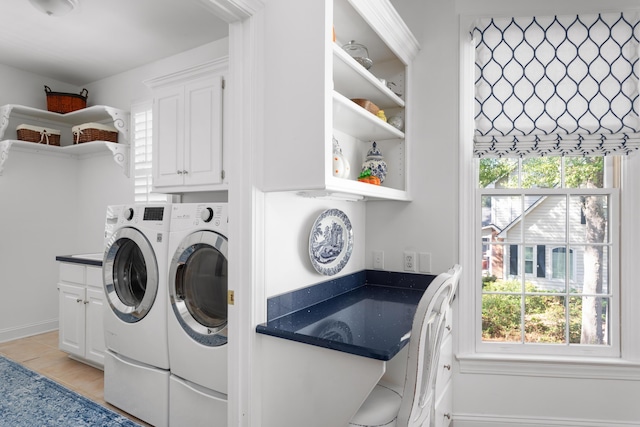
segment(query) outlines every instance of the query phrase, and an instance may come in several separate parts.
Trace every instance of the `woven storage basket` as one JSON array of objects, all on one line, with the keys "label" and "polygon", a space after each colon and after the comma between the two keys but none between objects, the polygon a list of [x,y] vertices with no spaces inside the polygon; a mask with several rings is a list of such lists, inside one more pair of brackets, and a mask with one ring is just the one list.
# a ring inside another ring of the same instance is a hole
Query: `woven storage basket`
[{"label": "woven storage basket", "polygon": [[96,141],[118,142],[118,132],[116,128],[106,125],[98,123],[86,123],[81,125],[75,126],[72,129],[75,144]]},{"label": "woven storage basket", "polygon": [[50,145],[60,146],[60,131],[55,129],[34,126],[23,124],[16,127],[18,140],[30,142],[39,143]]},{"label": "woven storage basket", "polygon": [[364,108],[368,111],[375,115],[377,115],[378,111],[379,111],[379,107],[377,106],[372,102],[366,99],[359,99],[355,98],[357,99],[350,99],[354,102]]},{"label": "woven storage basket", "polygon": [[87,89],[83,89],[80,94],[54,92],[46,85],[44,86],[47,99],[47,110],[53,112],[64,114],[85,108],[87,103],[88,92]]}]

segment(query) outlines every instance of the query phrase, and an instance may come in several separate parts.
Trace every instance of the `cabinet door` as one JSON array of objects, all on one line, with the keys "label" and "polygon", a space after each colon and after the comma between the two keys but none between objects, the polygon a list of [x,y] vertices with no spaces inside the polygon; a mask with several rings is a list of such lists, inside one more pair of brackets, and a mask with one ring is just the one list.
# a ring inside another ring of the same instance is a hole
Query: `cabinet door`
[{"label": "cabinet door", "polygon": [[184,185],[205,185],[222,183],[222,118],[222,105],[223,101],[222,88],[222,75],[217,75],[188,83],[185,87],[185,114],[186,128],[184,156],[185,160]]},{"label": "cabinet door", "polygon": [[154,95],[153,118],[153,153],[152,157],[153,169],[153,187],[162,187],[183,185],[184,157],[184,94],[182,85],[177,87],[169,87],[158,90]]},{"label": "cabinet door", "polygon": [[103,366],[104,362],[105,343],[104,336],[103,319],[105,306],[104,305],[104,292],[100,289],[87,288],[86,318],[86,326],[85,330],[86,344],[86,359]]},{"label": "cabinet door", "polygon": [[64,351],[84,358],[85,340],[85,287],[59,283],[58,287],[59,291],[59,348]]}]

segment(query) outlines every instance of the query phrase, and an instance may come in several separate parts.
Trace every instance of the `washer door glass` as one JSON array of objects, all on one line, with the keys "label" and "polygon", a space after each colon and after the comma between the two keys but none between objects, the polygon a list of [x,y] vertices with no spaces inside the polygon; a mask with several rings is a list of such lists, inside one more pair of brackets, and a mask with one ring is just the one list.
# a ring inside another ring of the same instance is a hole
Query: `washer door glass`
[{"label": "washer door glass", "polygon": [[158,271],[156,258],[150,244],[143,234],[132,228],[121,228],[114,233],[107,246],[103,266],[104,285],[109,304],[114,313],[125,322],[132,323],[139,321],[150,311],[158,291]]},{"label": "washer door glass", "polygon": [[227,239],[213,231],[199,231],[185,237],[177,249],[172,260],[169,273],[169,282],[170,298],[173,311],[178,321],[187,334],[199,343],[209,346],[217,346],[227,344],[227,293],[228,289],[227,266]]}]

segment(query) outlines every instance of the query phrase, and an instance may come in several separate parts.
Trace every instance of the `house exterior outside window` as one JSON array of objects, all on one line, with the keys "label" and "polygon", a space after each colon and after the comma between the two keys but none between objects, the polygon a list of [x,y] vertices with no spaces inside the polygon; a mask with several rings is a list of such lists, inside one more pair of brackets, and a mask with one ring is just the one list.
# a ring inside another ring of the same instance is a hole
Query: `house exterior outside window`
[{"label": "house exterior outside window", "polygon": [[[515,170],[508,173],[518,175],[501,186],[492,182],[481,184],[491,171],[502,170],[501,161],[477,160],[480,172],[479,177],[478,199],[481,206],[492,206],[490,215],[481,215],[480,222],[489,222],[495,231],[490,239],[482,236],[480,257],[492,259],[491,269],[482,269],[482,291],[480,300],[482,317],[482,345],[488,350],[497,343],[503,348],[505,344],[522,348],[542,344],[538,351],[571,353],[575,346],[589,346],[592,353],[600,350],[604,353],[617,352],[612,343],[612,324],[610,308],[618,305],[618,293],[612,283],[611,253],[617,242],[617,233],[610,231],[615,223],[609,214],[617,203],[617,189],[605,187],[603,175],[612,175],[602,158],[576,160],[568,158],[549,161],[554,167],[541,167],[545,162],[535,164],[535,168],[545,172],[533,183],[523,180],[533,165],[525,161],[505,162]],[[575,166],[581,162],[584,169],[599,165],[603,172],[594,179],[603,184],[598,188],[591,188],[594,180],[577,183],[572,177],[586,175],[585,171]],[[587,220],[583,224],[581,219],[588,203],[595,200],[600,210],[585,215]]]}]

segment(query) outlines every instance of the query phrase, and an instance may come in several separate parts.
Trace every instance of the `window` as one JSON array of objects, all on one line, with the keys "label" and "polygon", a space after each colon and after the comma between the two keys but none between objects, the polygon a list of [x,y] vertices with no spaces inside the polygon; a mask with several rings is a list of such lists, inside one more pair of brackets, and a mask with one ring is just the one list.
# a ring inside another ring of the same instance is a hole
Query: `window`
[{"label": "window", "polygon": [[134,201],[137,203],[160,203],[169,201],[169,196],[157,193],[152,193],[152,102],[144,102],[132,105],[131,110],[131,116],[133,132],[134,166]]},{"label": "window", "polygon": [[566,248],[564,247],[553,248],[552,255],[552,278],[557,279],[565,279],[567,269],[570,273],[570,280],[574,280],[574,253],[573,249],[569,249],[569,258],[567,261],[566,254]]},{"label": "window", "polygon": [[[618,237],[612,230],[612,212],[617,200],[617,189],[605,188],[603,176],[613,175],[602,157],[574,158],[546,158],[539,161],[478,159],[478,198],[480,207],[491,205],[491,214],[480,214],[479,223],[490,222],[497,231],[489,242],[485,237],[478,242],[479,256],[484,259],[488,251],[492,260],[491,274],[483,268],[481,299],[481,342],[487,347],[496,344],[526,347],[544,344],[537,351],[569,353],[576,346],[589,346],[591,351],[600,347],[605,354],[611,350],[612,326],[610,307],[618,305],[618,294],[611,284],[611,254]],[[504,252],[509,253],[505,259],[498,255]],[[546,271],[546,264],[552,267],[549,275]],[[585,224],[580,220],[585,215]]]},{"label": "window", "polygon": [[471,233],[463,227],[460,236],[473,235],[475,240],[471,249],[462,248],[475,280],[467,289],[474,297],[471,303],[464,302],[471,314],[460,314],[467,324],[474,352],[564,355],[620,356],[621,305],[619,284],[620,244],[619,236],[621,163],[617,156],[635,152],[640,145],[638,109],[638,43],[640,31],[637,17],[618,13],[579,16],[479,19],[470,27],[474,46],[467,51],[474,71],[465,77],[474,95],[473,112],[463,104],[463,122],[473,123],[474,133],[462,128],[463,143],[463,163],[469,168],[462,187],[463,194],[476,196],[468,206],[473,214]]}]

